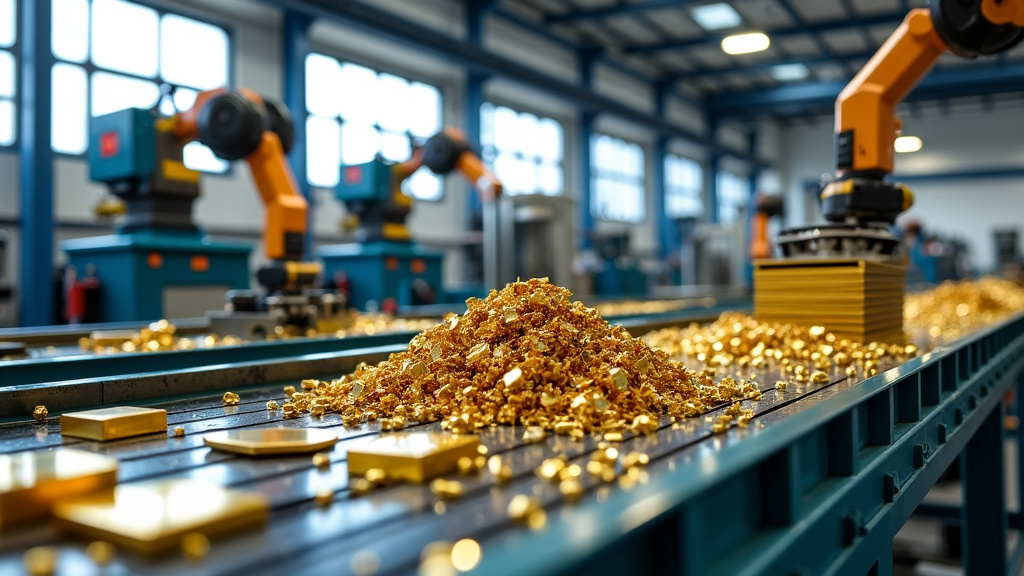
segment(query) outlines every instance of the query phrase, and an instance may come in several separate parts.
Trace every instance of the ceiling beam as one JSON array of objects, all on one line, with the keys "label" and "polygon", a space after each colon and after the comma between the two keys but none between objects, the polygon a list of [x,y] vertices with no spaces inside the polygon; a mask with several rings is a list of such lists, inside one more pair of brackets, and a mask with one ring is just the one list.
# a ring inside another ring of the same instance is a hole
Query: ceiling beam
[{"label": "ceiling beam", "polygon": [[[715,95],[707,99],[706,108],[711,116],[721,118],[749,118],[763,116],[821,114],[832,110],[839,93],[846,86],[846,82],[811,82],[768,89],[762,89]],[[932,70],[905,99],[907,103],[933,100],[947,100],[951,98],[1024,91],[1024,63],[998,64]]]},{"label": "ceiling beam", "polygon": [[[882,25],[898,25],[906,15],[903,11],[860,18],[851,18],[823,23],[812,24],[764,31],[770,38],[775,39],[807,35],[825,34],[857,27],[868,27]],[[673,41],[657,44],[648,44],[623,47],[623,52],[637,54],[656,52],[666,50],[681,50],[706,46],[717,46],[728,34],[715,34],[705,38],[689,40]]]},{"label": "ceiling beam", "polygon": [[691,5],[711,3],[715,0],[652,0],[644,3],[622,3],[609,7],[597,9],[574,9],[562,14],[551,14],[544,19],[549,23],[568,23],[599,19],[628,14],[637,14],[659,9],[672,8],[684,8]]},{"label": "ceiling beam", "polygon": [[702,69],[694,72],[690,72],[677,75],[676,79],[680,81],[690,81],[698,79],[718,77],[734,73],[768,71],[777,66],[783,65],[802,64],[808,66],[835,63],[847,63],[870,59],[876,53],[875,49],[851,54],[843,54],[835,56],[797,57],[761,61],[724,68]]}]

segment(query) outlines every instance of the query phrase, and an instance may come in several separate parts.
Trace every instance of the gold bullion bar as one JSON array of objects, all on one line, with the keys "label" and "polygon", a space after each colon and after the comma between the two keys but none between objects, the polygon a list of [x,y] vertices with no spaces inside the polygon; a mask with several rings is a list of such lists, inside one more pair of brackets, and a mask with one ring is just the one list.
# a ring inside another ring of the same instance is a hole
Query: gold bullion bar
[{"label": "gold bullion bar", "polygon": [[23,521],[42,517],[48,514],[54,502],[63,497],[84,494],[113,487],[117,482],[118,461],[113,458],[78,450],[60,448],[53,450],[0,455],[0,529]]},{"label": "gold bullion bar", "polygon": [[120,406],[86,411],[61,414],[61,435],[104,441],[152,433],[167,431],[167,410],[141,407]]},{"label": "gold bullion bar", "polygon": [[427,482],[433,478],[456,470],[459,457],[473,458],[478,455],[479,438],[474,435],[457,435],[434,432],[410,432],[388,434],[360,444],[348,451],[347,462],[349,475],[363,475],[372,468],[382,468],[389,479],[404,480],[420,483]]},{"label": "gold bullion bar", "polygon": [[269,507],[263,495],[236,491],[203,481],[178,479],[124,484],[113,489],[94,494],[60,500],[54,505],[53,512],[59,528],[91,539],[108,541],[116,545],[145,554],[155,554],[177,548],[185,534],[197,532],[209,537],[242,530],[265,523]]},{"label": "gold bullion bar", "polygon": [[242,429],[213,432],[204,435],[205,445],[218,450],[253,456],[309,453],[332,447],[338,440],[337,434],[322,429],[306,428],[279,428]]}]

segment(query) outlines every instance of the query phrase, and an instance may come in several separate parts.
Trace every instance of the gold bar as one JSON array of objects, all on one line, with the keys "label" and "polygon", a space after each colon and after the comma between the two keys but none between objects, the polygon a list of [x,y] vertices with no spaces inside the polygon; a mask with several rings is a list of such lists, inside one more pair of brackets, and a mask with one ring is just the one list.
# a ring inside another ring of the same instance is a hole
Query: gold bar
[{"label": "gold bar", "polygon": [[0,455],[0,529],[23,521],[46,516],[56,500],[63,497],[84,494],[112,487],[117,483],[118,460],[88,452],[63,448],[54,450]]},{"label": "gold bar", "polygon": [[263,495],[235,491],[204,481],[179,479],[125,484],[101,493],[59,500],[54,506],[53,512],[59,527],[90,539],[108,541],[118,546],[146,554],[154,554],[178,548],[183,536],[192,533],[200,533],[208,537],[242,530],[266,522],[269,506]]},{"label": "gold bar", "polygon": [[338,435],[327,430],[311,428],[279,428],[241,429],[212,432],[204,435],[205,445],[218,450],[252,456],[309,453],[332,447],[338,441]]},{"label": "gold bar", "polygon": [[152,433],[167,431],[167,412],[161,409],[125,406],[120,406],[86,411],[62,414],[61,419],[61,435],[104,441]]},{"label": "gold bar", "polygon": [[384,470],[390,480],[406,480],[419,483],[424,483],[438,476],[457,470],[460,457],[473,458],[478,455],[479,438],[474,435],[456,435],[434,432],[412,432],[388,434],[363,443],[348,451],[348,473],[353,476],[363,476],[369,469],[378,468]]}]

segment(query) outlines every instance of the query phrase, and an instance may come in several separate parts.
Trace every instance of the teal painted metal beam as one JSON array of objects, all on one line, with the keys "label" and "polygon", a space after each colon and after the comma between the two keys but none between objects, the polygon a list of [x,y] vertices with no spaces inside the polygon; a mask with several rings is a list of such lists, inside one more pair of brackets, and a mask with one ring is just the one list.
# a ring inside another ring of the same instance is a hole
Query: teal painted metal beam
[{"label": "teal painted metal beam", "polygon": [[51,147],[51,71],[54,60],[51,50],[51,3],[47,1],[28,1],[19,3],[21,40],[20,111],[21,122],[19,131],[21,207],[19,297],[21,302],[20,324],[24,326],[52,325],[55,319],[53,296],[51,287],[54,270],[54,154]]},{"label": "teal painted metal beam", "polygon": [[708,3],[708,0],[651,0],[643,3],[619,3],[607,8],[571,10],[563,14],[547,16],[545,20],[550,23],[566,23],[608,18],[622,15],[639,14],[659,9],[685,8],[691,5]]},{"label": "teal painted metal beam", "polygon": [[[764,31],[772,40],[799,36],[825,34],[858,27],[871,27],[890,24],[896,27],[906,15],[904,11],[859,18],[850,18],[822,23],[795,26]],[[713,34],[702,38],[687,40],[679,40],[653,44],[647,44],[623,47],[623,52],[630,54],[652,53],[667,50],[683,50],[708,46],[718,46],[728,34]]]},{"label": "teal painted metal beam", "polygon": [[293,118],[295,127],[294,145],[288,155],[290,165],[303,195],[309,204],[309,210],[307,214],[307,230],[304,240],[304,255],[308,259],[313,257],[313,213],[315,209],[314,201],[307,175],[306,108],[306,86],[305,57],[313,51],[310,39],[310,31],[313,21],[306,15],[286,10],[284,14],[282,52],[283,56],[284,88],[285,103]]},{"label": "teal painted metal beam", "polygon": [[[779,87],[716,95],[706,103],[708,113],[715,117],[751,118],[766,115],[780,115],[791,116],[827,113],[833,109],[836,98],[847,83],[841,82],[811,82]],[[906,97],[905,102],[911,102],[1024,91],[1024,63],[961,67],[934,70]]]}]

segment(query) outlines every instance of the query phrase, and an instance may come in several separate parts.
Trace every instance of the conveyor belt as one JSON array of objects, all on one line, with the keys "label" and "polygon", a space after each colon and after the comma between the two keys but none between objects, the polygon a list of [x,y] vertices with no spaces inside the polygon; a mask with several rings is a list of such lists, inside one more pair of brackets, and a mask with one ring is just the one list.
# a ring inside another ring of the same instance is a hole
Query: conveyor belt
[{"label": "conveyor belt", "polygon": [[[515,480],[496,491],[489,473],[460,478],[467,493],[460,501],[445,503],[442,515],[435,507],[437,500],[424,485],[398,485],[382,488],[360,498],[349,498],[344,454],[349,443],[380,433],[376,423],[344,429],[338,415],[282,420],[279,413],[266,411],[266,400],[283,398],[282,386],[298,382],[285,381],[240,392],[240,405],[224,407],[219,394],[154,404],[168,411],[168,428],[184,427],[184,439],[155,435],[103,443],[60,436],[58,418],[51,417],[46,423],[17,422],[0,425],[0,454],[68,445],[112,456],[121,460],[120,483],[159,478],[197,478],[268,495],[273,511],[268,527],[216,542],[210,556],[198,567],[174,557],[154,562],[123,553],[107,574],[180,574],[187,569],[205,573],[281,574],[286,569],[295,573],[318,572],[308,562],[322,563],[334,573],[350,564],[343,560],[366,548],[380,554],[382,573],[414,573],[422,547],[436,539],[491,538],[518,531],[504,513],[510,497],[523,492],[539,496],[550,513],[565,505],[555,485],[534,476],[534,470],[545,459],[563,454],[583,467],[597,446],[592,437],[579,441],[552,435],[542,445],[524,445],[521,427],[499,427],[483,430],[480,440],[494,453],[502,455],[515,472]],[[341,440],[330,453],[332,466],[326,474],[315,469],[309,456],[251,459],[204,448],[201,434],[209,431],[268,425],[337,429]],[[619,447],[623,454],[636,449],[651,456],[650,474],[679,462],[672,456],[716,449],[710,422],[702,417],[674,424],[666,416],[658,433],[649,437],[628,437]],[[0,571],[20,561],[20,552],[29,546],[59,544],[69,574],[84,569],[83,543],[63,538],[46,525],[20,531],[0,541]],[[800,389],[766,390],[761,399],[742,402],[760,417],[788,408],[833,386],[825,383]],[[317,487],[327,483],[336,494],[336,502],[326,511],[311,505]],[[617,489],[585,474],[581,479],[590,494]],[[413,426],[415,430],[438,430],[438,423]],[[758,419],[743,434],[757,433]],[[709,414],[709,418],[727,407],[722,406]]]},{"label": "conveyor belt", "polygon": [[[484,546],[482,573],[555,573],[585,565],[583,560],[613,532],[624,540],[668,509],[664,480],[690,470],[694,483],[676,490],[696,494],[713,489],[716,477],[731,501],[712,495],[703,503],[716,517],[700,518],[722,543],[744,541],[745,548],[757,547],[740,532],[742,511],[754,509],[755,525],[766,520],[764,494],[778,494],[785,508],[788,494],[800,496],[797,517],[807,519],[801,530],[841,519],[816,508],[843,506],[846,482],[883,501],[883,472],[892,468],[899,497],[916,498],[913,480],[939,474],[912,462],[910,447],[925,446],[921,462],[935,458],[933,469],[944,469],[952,457],[943,447],[962,447],[1021,369],[1021,317],[864,382],[852,382],[835,372],[828,384],[765,390],[761,398],[742,402],[757,415],[749,427],[714,436],[711,420],[724,406],[703,417],[674,423],[666,417],[656,435],[625,438],[619,452],[640,451],[649,454],[651,486],[635,485],[636,499],[621,484],[603,484],[584,473],[585,498],[571,505],[558,494],[557,486],[533,475],[544,459],[562,454],[583,466],[596,448],[596,440],[549,436],[543,444],[523,445],[519,426],[483,429],[480,440],[514,469],[515,479],[499,489],[488,473],[458,478],[466,489],[462,499],[441,505],[425,485],[398,484],[355,498],[349,494],[344,452],[353,441],[380,433],[376,422],[345,429],[336,415],[285,420],[265,409],[267,399],[281,399],[283,385],[296,385],[298,376],[274,382],[252,376],[247,387],[229,386],[243,398],[238,406],[224,407],[217,392],[154,403],[169,411],[169,428],[184,427],[185,438],[156,435],[103,443],[61,437],[55,417],[44,424],[23,421],[0,424],[0,454],[64,445],[116,456],[121,462],[121,482],[166,477],[199,478],[267,495],[273,509],[268,526],[215,541],[209,557],[196,564],[174,554],[154,561],[122,552],[105,574],[332,574],[352,572],[351,558],[359,552],[377,554],[380,574],[414,574],[422,548],[433,541],[473,538]],[[326,427],[337,429],[342,439],[329,454],[333,464],[327,472],[316,469],[308,456],[252,459],[212,451],[202,445],[202,432],[267,425]],[[52,544],[61,550],[59,575],[95,573],[83,550],[86,543],[61,536],[45,523],[4,533],[0,541],[0,573],[18,573],[21,553],[30,546]],[[549,532],[535,534],[511,522],[504,511],[515,494],[532,494],[541,499],[549,516]],[[759,470],[793,449],[805,458],[782,467],[801,477],[762,477],[760,496],[729,476],[750,465]],[[672,536],[647,535],[643,549],[655,556],[637,558],[636,573],[659,573],[659,562],[679,553]],[[703,555],[715,557],[716,572],[733,573],[752,558],[725,554],[709,545]],[[313,505],[314,493],[325,484],[335,492],[335,502],[324,510]],[[828,470],[851,449],[855,473]],[[864,522],[890,512],[889,506],[864,504]],[[768,557],[798,561],[781,553],[792,544],[779,544]],[[633,565],[611,563],[601,572],[613,572]],[[910,514],[912,504],[891,509],[892,514]],[[639,497],[656,485],[658,498]],[[289,370],[308,365],[278,361]],[[411,427],[420,430],[437,429],[435,423]],[[772,531],[774,539],[796,531]],[[817,529],[817,537],[828,539],[830,532]],[[778,513],[780,526],[793,521]],[[872,523],[889,542],[892,535]],[[351,363],[355,356],[332,362]],[[886,491],[888,503],[898,496]]]}]

